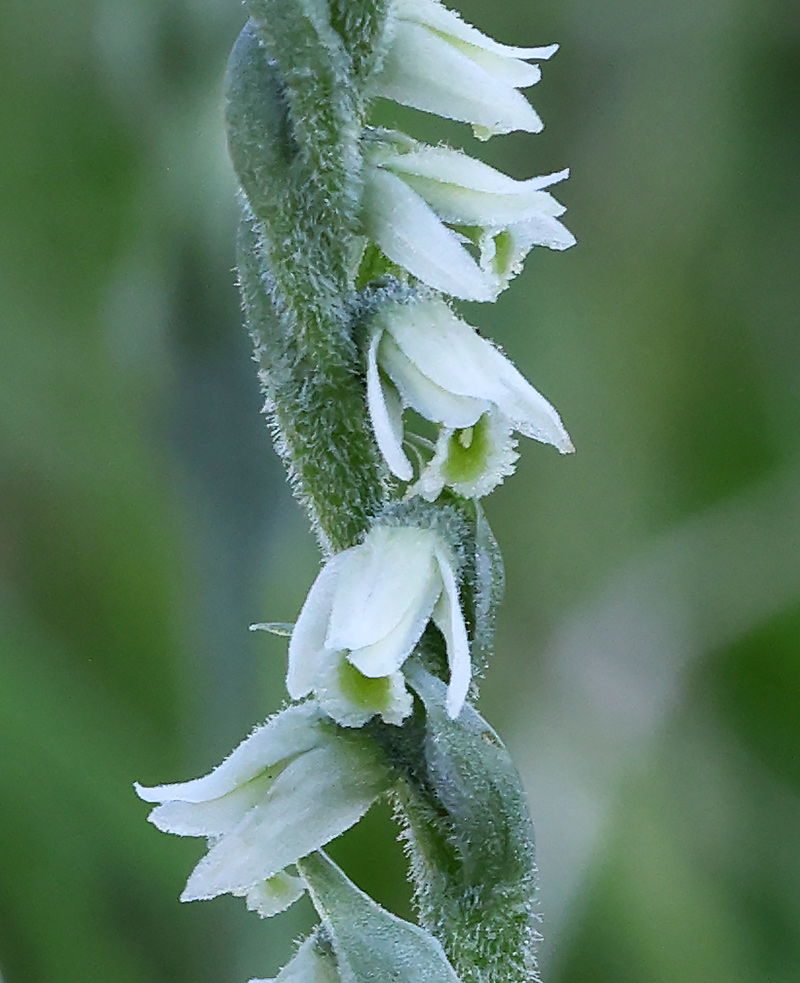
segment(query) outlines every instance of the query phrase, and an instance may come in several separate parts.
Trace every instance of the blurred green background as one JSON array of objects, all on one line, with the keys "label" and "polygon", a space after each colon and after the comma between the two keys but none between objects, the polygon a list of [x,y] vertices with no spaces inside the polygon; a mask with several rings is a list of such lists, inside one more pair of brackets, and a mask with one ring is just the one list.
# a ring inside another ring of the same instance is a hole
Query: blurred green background
[{"label": "blurred green background", "polygon": [[[486,505],[505,554],[509,586],[481,708],[507,741],[526,781],[538,833],[545,940],[540,954],[547,983],[795,983],[800,977],[800,657],[800,7],[791,0],[546,0],[489,5],[463,0],[463,15],[503,41],[563,45],[529,96],[548,124],[543,135],[497,138],[479,152],[519,178],[572,166],[572,179],[557,190],[580,245],[564,255],[539,250],[497,306],[464,310],[560,409],[579,451],[571,460],[528,442],[516,475]],[[311,918],[307,904],[264,924],[231,897],[185,906],[175,900],[203,845],[157,834],[130,785],[188,778],[209,768],[282,700],[285,642],[247,633],[250,621],[294,619],[318,566],[317,551],[270,447],[233,281],[234,181],[225,155],[220,90],[226,55],[245,17],[239,4],[196,0],[5,0],[0,7],[0,758],[0,967],[6,983],[235,983],[274,974]],[[402,914],[409,910],[400,854],[384,808],[337,848],[355,879]],[[464,128],[382,106],[377,117],[401,122],[420,137],[475,147]]]}]

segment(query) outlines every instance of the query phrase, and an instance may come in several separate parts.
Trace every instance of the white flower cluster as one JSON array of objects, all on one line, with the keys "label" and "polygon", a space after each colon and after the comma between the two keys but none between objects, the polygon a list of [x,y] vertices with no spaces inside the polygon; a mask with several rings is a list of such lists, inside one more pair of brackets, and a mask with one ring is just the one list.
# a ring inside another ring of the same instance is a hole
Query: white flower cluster
[{"label": "white flower cluster", "polygon": [[[390,472],[408,485],[406,497],[435,502],[446,488],[465,498],[481,498],[512,472],[517,458],[515,432],[553,445],[563,454],[574,449],[556,411],[495,346],[453,313],[443,294],[465,300],[491,301],[505,288],[534,244],[565,250],[575,240],[559,220],[565,209],[546,189],[567,177],[567,171],[519,182],[456,149],[423,145],[400,132],[368,131],[364,145],[363,232],[393,265],[421,284],[406,298],[382,302],[370,320],[366,371],[368,408],[376,441]],[[294,700],[313,694],[320,707],[342,726],[360,727],[374,716],[398,725],[411,713],[413,704],[402,670],[430,621],[444,637],[450,674],[446,704],[449,715],[457,717],[468,692],[471,675],[468,635],[459,594],[459,565],[451,544],[430,527],[375,525],[360,544],[330,558],[315,581],[291,636],[287,687]],[[539,81],[540,69],[527,61],[549,58],[557,48],[511,48],[491,40],[435,0],[393,0],[388,29],[388,50],[369,93],[472,125],[482,138],[519,129],[537,133],[543,125],[519,90]],[[407,408],[439,427],[435,444],[416,437],[415,456],[421,463],[415,480],[403,418]]]},{"label": "white flower cluster", "polygon": [[[160,829],[180,835],[207,837],[209,849],[190,877],[181,900],[207,899],[226,892],[245,897],[250,908],[271,916],[293,902],[310,884],[307,857],[358,821],[389,783],[388,769],[374,745],[355,732],[375,716],[399,726],[414,709],[403,668],[431,624],[442,635],[447,661],[446,712],[455,719],[465,703],[473,674],[462,593],[466,564],[445,523],[423,519],[442,495],[478,500],[514,470],[517,432],[570,453],[573,447],[556,410],[494,345],[454,313],[443,295],[470,301],[493,301],[517,272],[533,245],[563,250],[575,241],[558,219],[565,210],[547,189],[567,176],[567,171],[519,182],[456,150],[423,145],[397,132],[369,131],[364,141],[362,232],[409,288],[385,291],[371,311],[365,349],[366,400],[376,442],[390,474],[404,483],[408,511],[378,518],[360,543],[329,558],[313,584],[290,637],[287,688],[292,699],[306,701],[285,710],[254,731],[215,771],[191,782],[136,789],[143,799],[157,804],[149,818]],[[492,41],[435,0],[391,0],[385,57],[367,93],[470,124],[481,138],[514,130],[539,131],[543,124],[519,90],[539,81],[537,61],[549,58],[558,47],[517,48]],[[281,979],[331,981],[323,950],[310,940]],[[437,429],[434,441],[406,432],[405,411],[412,411]],[[429,958],[446,962],[437,949]],[[336,956],[345,965],[345,946]]]}]

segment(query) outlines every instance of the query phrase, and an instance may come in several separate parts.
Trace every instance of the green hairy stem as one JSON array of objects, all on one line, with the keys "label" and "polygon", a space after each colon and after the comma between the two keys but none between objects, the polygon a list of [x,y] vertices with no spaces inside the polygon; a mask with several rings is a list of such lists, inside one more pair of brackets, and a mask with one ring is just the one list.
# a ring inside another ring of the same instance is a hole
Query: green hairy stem
[{"label": "green hairy stem", "polygon": [[[276,435],[296,489],[331,548],[338,551],[355,543],[387,495],[366,415],[363,378],[353,334],[354,282],[360,251],[358,229],[364,85],[380,54],[376,43],[385,22],[385,4],[345,2],[326,4],[249,0],[251,18],[231,56],[227,83],[229,146],[247,200],[239,240],[239,275],[246,313],[268,397],[272,401]],[[402,777],[395,792],[422,924],[439,939],[463,981],[523,981],[533,978],[537,918],[533,902],[535,874],[532,828],[519,778],[497,735],[470,707],[454,723],[434,699],[443,685],[420,668],[411,679],[425,709],[402,731],[380,723],[371,728]],[[488,573],[489,583],[467,592],[466,603],[483,611],[479,648],[491,647],[491,627],[484,624],[497,604],[496,574]],[[479,554],[474,574],[480,580],[500,558],[494,544]],[[482,515],[476,523],[484,540],[492,536]]]},{"label": "green hairy stem", "polygon": [[[359,120],[346,68],[350,59],[333,28],[307,18],[299,4],[254,2],[250,6],[256,18],[239,37],[230,60],[227,82],[229,148],[252,215],[242,238],[251,240],[239,250],[240,277],[251,333],[263,333],[269,355],[261,359],[266,394],[274,403],[279,442],[292,479],[326,545],[335,551],[354,545],[383,500],[380,460],[369,430],[351,318],[358,247],[357,227],[360,159],[358,148]],[[264,287],[268,287],[273,311],[265,315]],[[281,52],[288,65],[273,60],[272,52]]]}]

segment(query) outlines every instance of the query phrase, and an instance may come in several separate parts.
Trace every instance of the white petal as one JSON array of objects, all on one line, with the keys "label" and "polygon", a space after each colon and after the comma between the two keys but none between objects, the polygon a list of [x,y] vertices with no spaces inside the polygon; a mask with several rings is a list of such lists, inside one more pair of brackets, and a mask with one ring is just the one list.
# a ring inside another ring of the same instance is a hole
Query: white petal
[{"label": "white petal", "polygon": [[275,776],[269,773],[251,780],[221,797],[202,802],[170,801],[156,807],[148,816],[148,820],[161,831],[183,836],[198,836],[215,837],[224,835],[235,829],[249,810],[262,801]]},{"label": "white petal", "polygon": [[434,455],[420,475],[417,481],[409,487],[406,494],[407,498],[418,496],[429,502],[435,501],[443,491],[446,481],[442,467],[446,460],[447,452],[447,443],[454,432],[451,428],[443,427],[440,431]]},{"label": "white petal", "polygon": [[[446,303],[438,298],[397,306],[382,322],[404,354],[432,382],[443,390],[480,401],[482,412],[486,409],[486,401],[493,399],[495,392],[487,359],[499,354],[489,342],[479,336],[473,328],[455,315]],[[477,417],[469,423],[445,421],[448,426],[459,428],[472,425]]]},{"label": "white petal", "polygon": [[279,914],[288,908],[305,893],[305,883],[301,878],[282,872],[254,886],[244,893],[248,910],[258,913],[261,917],[266,918]]},{"label": "white petal", "polygon": [[338,577],[341,571],[347,564],[350,551],[345,551],[329,559],[314,581],[293,630],[288,650],[287,690],[293,699],[299,699],[307,695],[313,689],[319,669],[319,662],[325,648],[325,641],[328,630],[331,607]]},{"label": "white petal", "polygon": [[425,594],[415,596],[415,603],[409,606],[404,618],[390,633],[371,645],[351,650],[347,657],[349,662],[367,677],[372,678],[389,675],[397,671],[408,657],[419,640],[430,618],[441,589],[438,577],[428,575]]},{"label": "white petal", "polygon": [[[379,355],[380,364],[396,385],[405,403],[426,419],[452,428],[463,428],[473,425],[488,407],[486,400],[452,392],[432,381],[402,350],[387,330],[382,340]],[[408,305],[408,318],[413,319],[419,305]],[[419,330],[425,331],[427,326],[423,318],[419,318]]]},{"label": "white petal", "polygon": [[554,217],[542,214],[521,221],[511,229],[512,233],[517,241],[517,248],[524,256],[532,245],[538,245],[557,250],[562,251],[576,244],[576,240],[572,233],[560,222]]},{"label": "white petal", "polygon": [[449,42],[483,69],[490,76],[514,88],[527,88],[537,83],[541,78],[541,70],[538,65],[530,65],[521,60],[497,54],[486,49],[451,37]]},{"label": "white petal", "polygon": [[498,410],[519,432],[528,437],[554,446],[563,454],[570,453],[575,450],[557,411],[519,372],[510,361],[494,348],[493,354],[487,365],[493,373],[493,381],[496,387],[494,401]]},{"label": "white petal", "polygon": [[326,644],[330,650],[356,650],[380,641],[395,629],[410,611],[415,611],[424,603],[435,568],[433,552],[437,537],[429,531],[412,527],[377,526],[370,531],[363,544],[348,551],[348,565],[337,579]]},{"label": "white petal", "polygon": [[398,15],[404,19],[415,20],[440,32],[489,52],[508,58],[528,60],[548,60],[558,49],[558,44],[536,47],[519,47],[504,45],[485,35],[478,29],[463,21],[458,14],[434,0],[399,0],[397,7]]},{"label": "white petal", "polygon": [[448,715],[452,718],[457,717],[462,707],[469,688],[471,677],[471,664],[468,639],[456,581],[452,566],[447,556],[441,550],[437,556],[444,589],[434,615],[435,621],[445,637],[450,675],[445,704]]},{"label": "white petal", "polygon": [[321,739],[316,725],[321,718],[320,710],[311,703],[301,706],[288,708],[273,717],[256,730],[231,753],[219,766],[206,776],[188,782],[162,785],[149,788],[136,784],[135,788],[139,797],[148,802],[205,802],[227,794],[276,764],[316,745]]},{"label": "white petal", "polygon": [[495,280],[484,273],[460,243],[456,235],[443,224],[424,200],[395,175],[375,167],[366,167],[363,203],[363,219],[365,231],[392,261],[403,267],[420,280],[443,292],[466,300],[485,301],[492,300],[496,293]]},{"label": "white petal", "polygon": [[243,893],[330,841],[358,821],[386,786],[386,772],[377,757],[362,747],[337,739],[294,760],[275,781],[260,804],[250,810],[237,828],[217,842],[195,868],[181,897],[185,901],[208,899],[227,892]]},{"label": "white petal", "polygon": [[409,106],[448,118],[476,124],[494,134],[520,130],[537,133],[543,128],[542,121],[527,101],[515,87],[493,73],[443,37],[421,25],[410,21],[400,21],[389,47],[382,70],[375,80],[376,94]]},{"label": "white petal", "polygon": [[[493,195],[519,195],[523,193],[528,182],[518,181],[479,160],[460,151],[445,147],[437,147],[417,143],[414,149],[376,155],[376,161],[383,167],[403,176],[415,176],[446,184],[452,184]],[[536,183],[537,177],[530,180]]]},{"label": "white petal", "polygon": [[441,147],[422,146],[413,152],[392,154],[381,160],[381,166],[401,176],[434,210],[444,221],[467,225],[482,225],[497,228],[541,215],[560,214],[565,210],[551,195],[542,189],[542,179],[552,184],[558,179],[553,176],[517,181],[482,162],[459,151]]},{"label": "white petal", "polygon": [[[383,323],[406,355],[416,365],[423,366],[434,384],[458,394],[468,395],[493,403],[521,433],[557,447],[563,454],[572,451],[572,445],[557,412],[548,401],[529,384],[508,359],[487,340],[482,338],[465,322],[455,315],[443,300],[429,300],[413,305],[404,305],[394,310],[391,318],[385,317]],[[425,330],[418,329],[421,322],[425,325]]]},{"label": "white petal", "polygon": [[391,471],[401,480],[409,481],[413,475],[413,469],[403,450],[402,404],[395,390],[381,379],[377,361],[377,351],[382,332],[377,331],[372,339],[368,350],[367,367],[367,403],[374,434],[379,448]]}]

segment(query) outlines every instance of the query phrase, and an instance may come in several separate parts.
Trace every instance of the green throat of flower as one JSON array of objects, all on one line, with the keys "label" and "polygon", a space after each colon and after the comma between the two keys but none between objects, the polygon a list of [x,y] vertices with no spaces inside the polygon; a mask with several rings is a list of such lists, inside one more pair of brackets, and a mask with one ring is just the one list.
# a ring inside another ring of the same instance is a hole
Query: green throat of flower
[{"label": "green throat of flower", "polygon": [[490,449],[488,416],[485,414],[471,427],[454,431],[448,440],[446,460],[442,469],[447,482],[453,484],[474,481],[482,474],[487,467]]},{"label": "green throat of flower", "polygon": [[340,661],[338,669],[338,680],[343,696],[354,705],[361,709],[370,709],[377,713],[387,709],[391,702],[391,679],[387,676],[372,678],[365,676],[345,658]]}]

